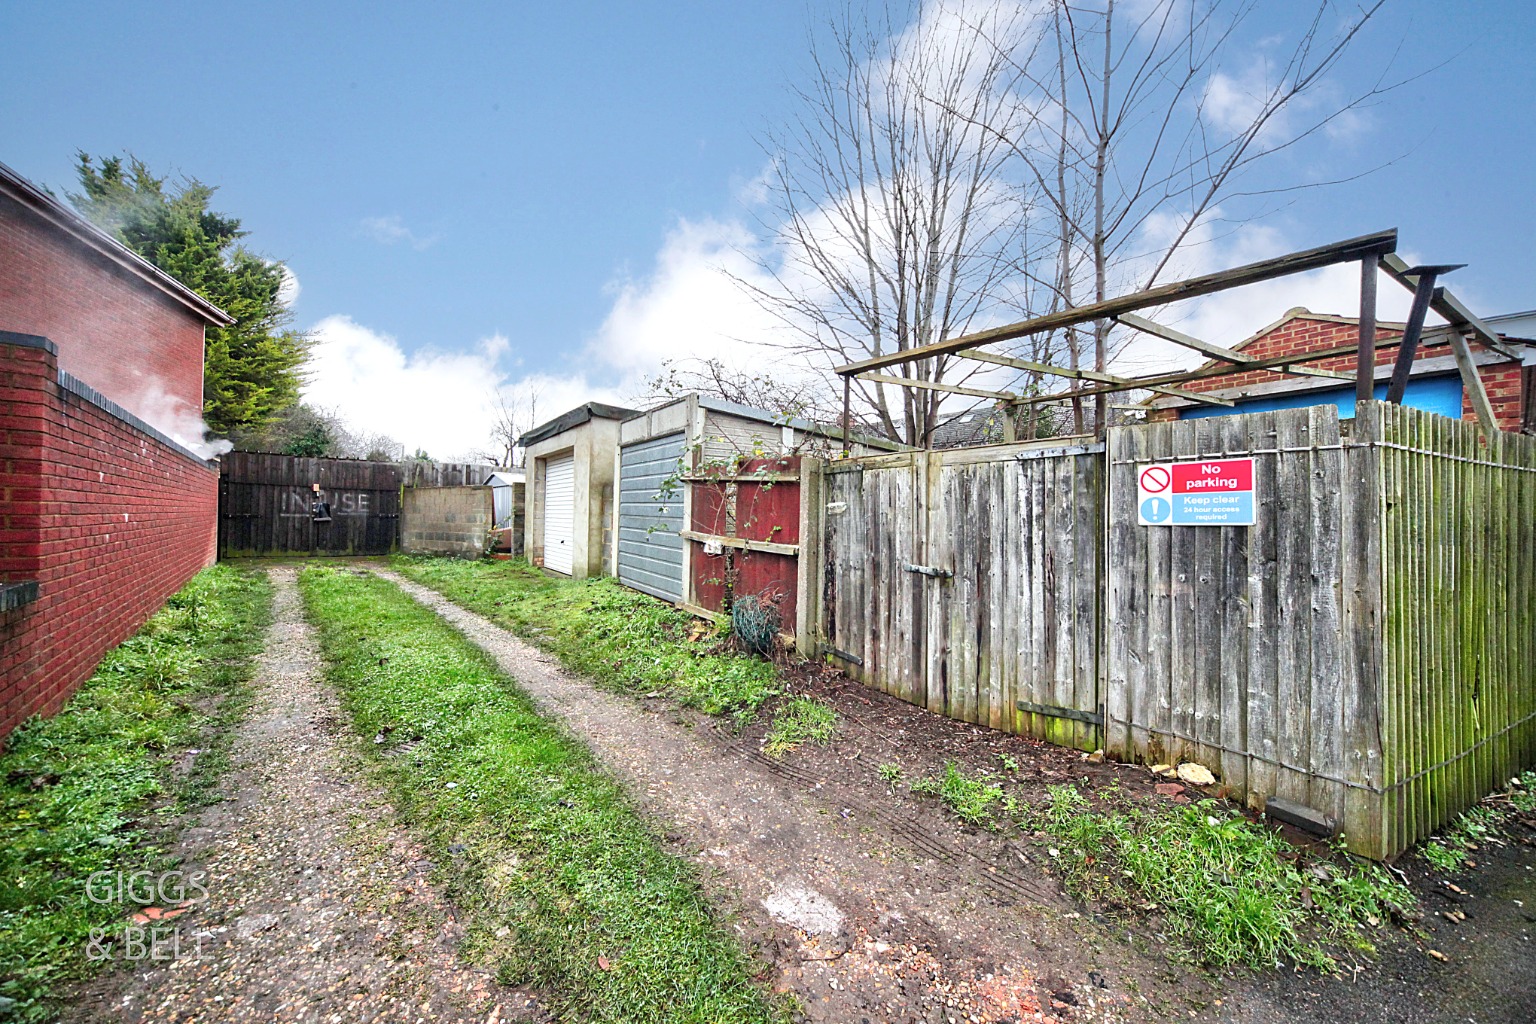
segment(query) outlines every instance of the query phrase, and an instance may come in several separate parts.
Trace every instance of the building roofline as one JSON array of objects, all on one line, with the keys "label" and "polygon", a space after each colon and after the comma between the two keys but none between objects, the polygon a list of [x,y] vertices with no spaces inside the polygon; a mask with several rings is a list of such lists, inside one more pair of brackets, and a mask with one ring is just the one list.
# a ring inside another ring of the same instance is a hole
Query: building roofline
[{"label": "building roofline", "polygon": [[517,441],[517,447],[527,447],[574,428],[595,418],[622,421],[633,416],[636,410],[594,402],[588,402],[526,432]]},{"label": "building roofline", "polygon": [[215,326],[227,326],[235,322],[233,317],[139,255],[4,164],[0,162],[0,194],[7,195],[51,224],[166,295],[209,324]]}]

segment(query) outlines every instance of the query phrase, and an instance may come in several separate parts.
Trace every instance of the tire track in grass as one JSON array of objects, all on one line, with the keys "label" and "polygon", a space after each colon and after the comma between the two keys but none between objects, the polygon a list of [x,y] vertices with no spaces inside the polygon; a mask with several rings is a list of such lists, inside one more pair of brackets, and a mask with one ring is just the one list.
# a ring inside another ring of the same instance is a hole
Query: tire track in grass
[{"label": "tire track in grass", "polygon": [[[669,720],[646,706],[567,675],[553,659],[482,617],[391,571],[376,569],[491,655],[548,716],[559,719],[586,741],[611,772],[628,782],[642,804],[675,831],[674,840],[729,884],[716,891],[739,917],[743,934],[773,950],[780,972],[777,984],[795,994],[810,1020],[831,1022],[1042,1021],[1032,952],[1052,941],[1034,916],[1015,909],[1035,896],[1035,880],[1004,877],[890,814],[860,813],[816,799],[818,781],[791,765],[769,761],[737,744],[722,751],[714,741],[692,735],[684,718]],[[1114,1019],[1119,1009],[1105,1006],[1099,1019]]]},{"label": "tire track in grass", "polygon": [[407,818],[442,865],[442,878],[467,915],[469,951],[505,979],[537,987],[560,1019],[667,1024],[763,1024],[784,1019],[783,1007],[751,978],[759,969],[736,939],[717,924],[691,865],[667,852],[662,840],[581,743],[544,717],[482,651],[389,582],[352,570],[309,568],[300,577],[310,613],[318,625],[329,671],[358,730],[375,736],[379,769]]},{"label": "tire track in grass", "polygon": [[147,948],[77,999],[68,1020],[148,1022],[454,1022],[458,1024],[548,1019],[525,994],[505,988],[458,958],[456,916],[427,879],[432,867],[420,847],[404,835],[381,789],[358,779],[360,766],[333,692],[323,684],[315,630],[304,620],[291,566],[269,569],[274,592],[273,619],[257,664],[252,711],[235,732],[224,789],[229,798],[208,808],[180,839],[182,881],[199,879],[186,906],[137,907],[142,925],[159,930],[159,951]]}]

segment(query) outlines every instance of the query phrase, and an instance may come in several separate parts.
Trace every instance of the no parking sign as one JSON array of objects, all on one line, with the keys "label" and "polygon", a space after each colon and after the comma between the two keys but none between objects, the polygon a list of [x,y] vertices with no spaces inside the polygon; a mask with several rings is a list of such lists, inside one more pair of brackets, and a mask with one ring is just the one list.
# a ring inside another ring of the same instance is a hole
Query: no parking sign
[{"label": "no parking sign", "polygon": [[1255,503],[1253,458],[1154,464],[1137,468],[1138,524],[1153,526],[1191,525],[1250,526],[1255,523]]}]

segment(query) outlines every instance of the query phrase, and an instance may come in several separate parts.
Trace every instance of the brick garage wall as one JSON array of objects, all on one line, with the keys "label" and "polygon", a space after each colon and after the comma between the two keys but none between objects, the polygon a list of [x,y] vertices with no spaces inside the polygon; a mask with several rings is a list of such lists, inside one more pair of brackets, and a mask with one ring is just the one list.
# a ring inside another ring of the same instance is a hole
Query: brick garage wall
[{"label": "brick garage wall", "polygon": [[401,550],[406,553],[478,558],[484,554],[486,541],[493,525],[492,490],[486,486],[464,487],[405,487],[403,495],[401,529]]},{"label": "brick garage wall", "polygon": [[184,306],[79,240],[59,229],[6,194],[0,196],[0,330],[45,336],[57,346],[61,364],[69,372],[140,418],[159,423],[178,406],[198,416],[202,410],[204,322]]},{"label": "brick garage wall", "polygon": [[213,563],[216,552],[218,472],[58,370],[56,352],[47,341],[0,334],[0,583],[38,582],[37,599],[0,613],[0,738],[32,714],[53,714],[94,669],[105,653],[130,635],[198,570]]},{"label": "brick garage wall", "polygon": [[[1359,336],[1357,324],[1299,314],[1243,347],[1241,352],[1256,359],[1267,359],[1356,345]],[[1521,367],[1517,362],[1482,365],[1479,370],[1500,428],[1518,431],[1522,416]],[[1189,390],[1208,392],[1244,388],[1280,381],[1295,381],[1299,379],[1273,370],[1245,370],[1179,385]],[[1308,361],[1307,366],[1353,374],[1357,366],[1354,352],[1334,358]],[[1420,344],[1415,361],[1452,356],[1448,340],[1435,344]],[[1376,349],[1376,367],[1394,365],[1399,347],[1391,345]],[[1149,414],[1152,422],[1178,419],[1179,409],[1158,409]],[[1389,341],[1402,335],[1398,329],[1378,327],[1378,341]],[[1463,419],[1476,418],[1471,403],[1463,388]],[[1489,350],[1474,341],[1469,345],[1475,357]]]}]

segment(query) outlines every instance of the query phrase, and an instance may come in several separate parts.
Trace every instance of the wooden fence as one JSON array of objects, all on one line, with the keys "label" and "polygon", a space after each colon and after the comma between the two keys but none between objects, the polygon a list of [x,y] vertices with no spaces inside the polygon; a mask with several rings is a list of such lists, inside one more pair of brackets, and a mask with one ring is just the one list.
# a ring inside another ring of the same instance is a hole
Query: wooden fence
[{"label": "wooden fence", "polygon": [[[1375,831],[1372,793],[1380,787],[1382,744],[1371,726],[1380,612],[1379,582],[1370,568],[1379,555],[1377,451],[1349,441],[1332,406],[1162,423],[1111,432],[1108,447],[1111,499],[1108,511],[1109,556],[1106,568],[1106,750],[1112,757],[1172,763],[1190,759],[1211,768],[1226,787],[1259,803],[1275,796],[1317,811],[1355,836]],[[1137,472],[1146,463],[1249,456],[1254,459],[1255,522],[1253,526],[1149,527],[1137,525]]]},{"label": "wooden fence", "polygon": [[1101,446],[1065,446],[1056,442],[899,454],[829,464],[824,474],[820,562],[824,584],[821,623],[827,649],[857,679],[911,702],[961,720],[1089,749],[1097,745],[1099,585],[1103,495]]},{"label": "wooden fence", "polygon": [[735,598],[754,594],[777,605],[783,633],[796,634],[800,603],[799,571],[802,461],[798,455],[773,458],[749,460],[731,468],[713,470],[686,478],[688,527],[681,533],[688,547],[685,563],[689,575],[683,603],[711,613],[727,612]]},{"label": "wooden fence", "polygon": [[[219,558],[295,554],[335,555],[388,554],[398,545],[402,469],[398,464],[358,460],[305,458],[266,453],[230,452],[221,458]],[[330,505],[330,522],[316,522],[311,507],[317,497]]]},{"label": "wooden fence", "polygon": [[1522,770],[1536,764],[1536,438],[1504,433],[1486,435],[1473,423],[1451,420],[1406,408],[1378,405],[1364,423],[1381,470],[1383,508],[1381,570],[1383,589],[1382,667],[1377,717],[1382,740],[1383,849],[1402,850]]},{"label": "wooden fence", "polygon": [[[1194,760],[1212,769],[1228,792],[1258,808],[1282,799],[1343,832],[1356,851],[1381,858],[1406,848],[1536,759],[1536,610],[1529,595],[1536,572],[1536,441],[1382,403],[1361,403],[1357,419],[1341,422],[1331,406],[1113,429],[1104,448],[1044,442],[830,462],[806,490],[800,576],[821,579],[822,595],[802,617],[801,649],[829,654],[864,682],[949,717],[1147,762]],[[1136,514],[1138,465],[1222,457],[1254,459],[1256,524],[1242,527],[1140,526]]]}]

